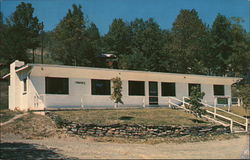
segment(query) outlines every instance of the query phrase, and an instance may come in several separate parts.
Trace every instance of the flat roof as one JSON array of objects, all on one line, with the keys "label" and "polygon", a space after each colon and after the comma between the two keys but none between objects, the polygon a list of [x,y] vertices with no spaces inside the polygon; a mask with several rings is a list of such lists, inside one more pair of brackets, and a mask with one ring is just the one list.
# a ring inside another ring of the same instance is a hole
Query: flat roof
[{"label": "flat roof", "polygon": [[[110,71],[126,72],[137,73],[149,73],[165,75],[171,75],[188,76],[199,77],[216,78],[234,79],[236,78],[239,79],[243,79],[238,77],[234,77],[216,76],[207,75],[191,74],[176,73],[164,72],[157,72],[147,71],[133,70],[119,69],[101,68],[92,67],[74,66],[66,65],[48,64],[32,64],[28,63],[17,69],[16,72],[22,71],[23,70],[29,67],[29,66],[34,67],[52,67],[65,68],[69,68],[74,69],[72,68],[83,69],[97,70]],[[2,77],[4,79],[9,77],[10,75],[10,73],[9,73]]]},{"label": "flat roof", "polygon": [[214,78],[224,78],[228,79],[237,78],[243,79],[239,77],[234,77],[218,76],[205,75],[193,74],[188,74],[178,73],[162,72],[143,71],[138,70],[134,70],[118,69],[101,68],[91,67],[76,66],[64,65],[47,64],[27,64],[24,66],[23,67],[27,66],[31,66],[46,67],[50,67],[67,68],[71,68],[86,69],[97,70],[112,71],[127,72],[144,73],[150,73],[159,74],[174,75],[191,76],[207,77]]}]

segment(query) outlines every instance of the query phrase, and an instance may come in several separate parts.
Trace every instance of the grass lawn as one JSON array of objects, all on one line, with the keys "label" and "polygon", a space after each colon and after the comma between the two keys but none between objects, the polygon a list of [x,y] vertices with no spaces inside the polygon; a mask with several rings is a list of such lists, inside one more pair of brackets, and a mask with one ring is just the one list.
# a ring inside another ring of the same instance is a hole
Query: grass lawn
[{"label": "grass lawn", "polygon": [[[231,108],[231,112],[237,114],[241,116],[248,116],[249,118],[250,114],[250,109],[246,110],[244,110],[246,109],[241,106],[239,108],[238,106],[234,106],[232,107]],[[227,107],[223,107],[221,108],[227,111],[228,108]]]},{"label": "grass lawn", "polygon": [[165,125],[198,126],[202,126],[211,124],[203,119],[198,118],[191,114],[185,112],[181,110],[176,110],[168,108],[148,108],[144,109],[134,109],[102,110],[92,110],[70,111],[56,111],[55,113],[64,119],[80,123],[89,124],[109,125],[114,124],[128,124],[133,125],[131,124],[152,125]]},{"label": "grass lawn", "polygon": [[15,111],[11,111],[7,109],[3,110],[0,110],[0,121],[1,123],[5,122],[9,120],[15,116],[22,113],[22,112]]}]

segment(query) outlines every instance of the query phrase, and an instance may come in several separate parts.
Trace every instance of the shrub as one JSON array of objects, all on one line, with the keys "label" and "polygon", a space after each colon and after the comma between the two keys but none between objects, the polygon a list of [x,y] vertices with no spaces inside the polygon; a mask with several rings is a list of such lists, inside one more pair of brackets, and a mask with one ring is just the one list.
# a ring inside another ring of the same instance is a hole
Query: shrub
[{"label": "shrub", "polygon": [[201,117],[201,115],[206,113],[206,110],[205,110],[200,107],[203,107],[203,103],[202,105],[201,101],[203,98],[205,94],[204,92],[200,92],[199,88],[197,87],[193,87],[192,90],[191,95],[189,100],[186,101],[190,104],[189,108],[194,115],[198,117]]}]

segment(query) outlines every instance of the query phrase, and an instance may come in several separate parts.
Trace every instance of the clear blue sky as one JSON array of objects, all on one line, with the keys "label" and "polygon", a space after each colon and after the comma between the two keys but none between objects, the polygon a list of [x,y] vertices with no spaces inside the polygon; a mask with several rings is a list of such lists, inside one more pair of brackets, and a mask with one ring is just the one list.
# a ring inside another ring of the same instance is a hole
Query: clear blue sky
[{"label": "clear blue sky", "polygon": [[247,0],[0,0],[1,6],[1,10],[6,18],[11,14],[11,13],[15,11],[15,7],[22,2],[27,2],[31,3],[35,9],[35,14],[40,20],[44,22],[46,31],[52,30],[66,14],[68,9],[71,8],[73,3],[82,5],[84,14],[88,17],[89,21],[90,21],[96,24],[101,34],[105,34],[108,32],[109,26],[112,22],[114,18],[121,18],[127,21],[131,21],[136,18],[140,18],[147,19],[151,17],[155,19],[162,29],[171,29],[173,23],[179,13],[180,9],[193,9],[193,8],[197,10],[201,19],[207,24],[211,26],[217,14],[220,13],[228,17],[234,16],[243,18],[245,22],[241,25],[249,32],[250,28],[249,24],[250,14],[249,10],[250,8],[250,2]]}]

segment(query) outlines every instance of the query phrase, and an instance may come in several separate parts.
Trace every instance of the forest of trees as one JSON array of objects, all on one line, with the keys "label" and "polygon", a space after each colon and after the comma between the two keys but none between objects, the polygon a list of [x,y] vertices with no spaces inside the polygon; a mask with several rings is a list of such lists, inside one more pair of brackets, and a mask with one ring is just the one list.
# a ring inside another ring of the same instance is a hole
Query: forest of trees
[{"label": "forest of trees", "polygon": [[44,63],[50,63],[94,67],[98,65],[96,60],[98,55],[105,53],[115,54],[118,58],[118,68],[122,69],[141,70],[163,72],[184,73],[225,76],[246,76],[250,69],[250,34],[245,31],[241,24],[241,18],[235,17],[227,17],[219,13],[210,27],[204,23],[195,9],[189,10],[184,9],[180,11],[173,24],[171,29],[167,30],[162,29],[156,21],[152,18],[146,20],[138,18],[130,22],[125,21],[122,19],[114,19],[110,25],[108,33],[102,36],[99,32],[97,26],[86,18],[81,6],[74,4],[64,17],[52,31],[46,32],[43,31],[44,24],[34,14],[34,9],[31,4],[22,2],[16,8],[15,12],[9,17],[3,19],[4,15],[0,12],[0,59],[2,74],[11,62],[17,59],[30,63],[35,62],[40,63],[40,54],[42,45],[44,48]]}]

